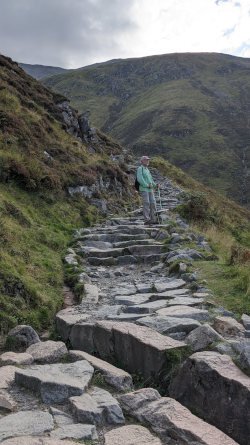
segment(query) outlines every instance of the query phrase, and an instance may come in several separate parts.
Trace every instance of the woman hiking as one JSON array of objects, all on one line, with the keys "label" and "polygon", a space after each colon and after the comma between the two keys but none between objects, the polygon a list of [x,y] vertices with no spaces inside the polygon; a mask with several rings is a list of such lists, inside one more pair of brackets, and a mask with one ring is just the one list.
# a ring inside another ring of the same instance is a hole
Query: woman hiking
[{"label": "woman hiking", "polygon": [[143,208],[144,224],[158,224],[156,213],[156,204],[154,194],[154,189],[160,186],[154,182],[152,178],[151,174],[148,168],[150,158],[147,156],[142,156],[140,160],[142,165],[137,169],[137,181],[140,183],[139,190],[142,196]]}]

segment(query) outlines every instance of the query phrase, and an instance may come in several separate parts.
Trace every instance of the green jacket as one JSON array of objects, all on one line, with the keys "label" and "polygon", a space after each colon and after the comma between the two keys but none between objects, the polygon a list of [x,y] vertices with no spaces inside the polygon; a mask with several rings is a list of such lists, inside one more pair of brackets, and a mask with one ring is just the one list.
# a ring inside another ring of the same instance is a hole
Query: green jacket
[{"label": "green jacket", "polygon": [[140,166],[137,170],[137,179],[140,184],[140,186],[139,190],[142,191],[153,192],[153,188],[149,188],[149,185],[152,184],[155,189],[156,185],[152,178],[152,177],[148,168],[146,167]]}]

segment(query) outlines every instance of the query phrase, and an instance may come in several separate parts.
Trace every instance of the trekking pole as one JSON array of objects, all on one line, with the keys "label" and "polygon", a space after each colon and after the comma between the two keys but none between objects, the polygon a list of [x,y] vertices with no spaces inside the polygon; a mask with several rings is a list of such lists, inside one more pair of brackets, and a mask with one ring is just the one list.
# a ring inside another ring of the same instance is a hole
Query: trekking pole
[{"label": "trekking pole", "polygon": [[162,205],[160,193],[160,188],[158,185],[158,194],[160,206],[160,210],[162,210]]}]

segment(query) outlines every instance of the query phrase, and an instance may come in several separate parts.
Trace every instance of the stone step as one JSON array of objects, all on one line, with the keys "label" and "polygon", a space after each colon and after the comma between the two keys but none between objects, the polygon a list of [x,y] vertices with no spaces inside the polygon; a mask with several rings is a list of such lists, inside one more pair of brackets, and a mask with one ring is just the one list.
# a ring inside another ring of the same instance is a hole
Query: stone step
[{"label": "stone step", "polygon": [[78,422],[90,424],[94,424],[98,426],[119,425],[125,425],[125,420],[122,411],[117,400],[107,391],[103,389],[96,387],[92,387],[87,394],[85,393],[80,396],[70,398],[70,403],[73,414],[77,418]]},{"label": "stone step", "polygon": [[119,256],[121,256],[125,253],[124,249],[120,248],[105,249],[105,250],[93,248],[90,248],[86,251],[85,249],[85,255],[89,258],[93,257],[98,258],[106,258],[111,257],[115,258]]},{"label": "stone step", "polygon": [[119,256],[114,258],[114,257],[101,258],[97,257],[88,257],[88,263],[94,266],[99,266],[103,265],[104,266],[123,265],[139,263],[150,264],[160,261],[163,259],[165,254],[153,254],[151,255],[140,255],[142,256],[127,255]]},{"label": "stone step", "polygon": [[102,249],[91,248],[87,248],[85,251],[86,256],[89,258],[93,257],[98,258],[104,258],[111,257],[115,258],[124,255],[142,256],[149,255],[153,255],[162,253],[163,248],[161,244],[156,244],[150,245],[133,245],[128,247],[122,248],[114,248],[110,249],[108,248],[104,250]]},{"label": "stone step", "polygon": [[143,256],[148,255],[161,254],[163,251],[163,246],[159,244],[157,245],[158,244],[149,245],[136,245],[130,246],[124,249],[125,253],[128,254],[136,256]]},{"label": "stone step", "polygon": [[131,235],[120,232],[115,232],[109,234],[103,233],[105,234],[96,234],[86,235],[83,239],[83,240],[96,241],[110,242],[111,243],[120,242],[131,241],[131,240],[135,241],[139,241],[149,239],[149,234],[146,233],[138,235]]},{"label": "stone step", "polygon": [[149,239],[139,240],[134,239],[127,241],[122,241],[113,243],[113,247],[118,248],[122,248],[137,245],[160,245],[160,243],[151,238],[147,238]]},{"label": "stone step", "polygon": [[105,445],[138,445],[163,445],[159,438],[155,437],[155,435],[151,434],[149,430],[143,426],[137,425],[125,425],[127,426],[120,427],[107,432],[104,435],[105,441]]},{"label": "stone step", "polygon": [[67,401],[69,397],[76,395],[81,395],[88,385],[94,372],[94,369],[85,359],[71,364],[65,364],[39,365],[35,366],[33,365],[26,369],[20,369],[15,372],[15,381],[17,385],[23,386],[39,394],[44,402],[48,404],[63,403]]},{"label": "stone step", "polygon": [[168,304],[167,300],[159,300],[155,301],[146,303],[142,303],[137,305],[127,306],[124,310],[125,313],[131,313],[129,312],[136,313],[152,313],[162,308],[165,308]]},{"label": "stone step", "polygon": [[157,390],[150,388],[142,388],[144,389],[117,396],[120,402],[124,411],[130,416],[134,417],[140,422],[146,423],[165,443],[169,443],[169,439],[174,439],[174,442],[182,445],[238,445],[235,441],[214,426],[210,425],[193,414],[186,408],[177,401],[169,397],[161,397]]},{"label": "stone step", "polygon": [[91,353],[96,352],[102,360],[113,362],[117,362],[131,373],[141,373],[144,378],[154,378],[156,382],[172,367],[175,354],[179,357],[182,353],[186,353],[188,347],[185,343],[171,339],[147,327],[125,322],[115,322],[103,321],[94,323],[80,323],[72,327],[70,335],[70,341],[73,348]]},{"label": "stone step", "polygon": [[190,409],[195,407],[197,414],[204,419],[219,428],[242,445],[248,445],[250,434],[250,419],[249,415],[250,403],[250,378],[241,371],[234,363],[230,357],[216,352],[205,351],[195,353],[186,360],[180,369],[178,374],[170,386],[170,396],[175,398]]},{"label": "stone step", "polygon": [[195,329],[200,326],[199,322],[190,318],[179,318],[171,317],[156,315],[157,316],[151,315],[152,316],[143,317],[136,322],[141,325],[150,327],[150,328],[154,329],[162,334],[167,335],[173,333],[180,332],[184,332],[187,334]]}]

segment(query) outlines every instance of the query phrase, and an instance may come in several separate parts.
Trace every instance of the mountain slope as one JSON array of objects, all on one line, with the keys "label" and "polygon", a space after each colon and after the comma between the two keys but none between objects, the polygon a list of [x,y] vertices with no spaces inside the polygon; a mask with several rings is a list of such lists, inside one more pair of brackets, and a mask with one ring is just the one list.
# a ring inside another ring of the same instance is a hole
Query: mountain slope
[{"label": "mountain slope", "polygon": [[30,75],[36,79],[40,79],[44,77],[47,77],[62,73],[67,71],[69,70],[60,67],[48,66],[41,65],[37,64],[32,64],[18,63],[18,64],[26,73]]},{"label": "mountain slope", "polygon": [[136,59],[129,59],[104,66],[55,76],[44,80],[45,84],[68,97],[76,108],[82,112],[90,110],[92,123],[99,127],[137,154],[161,155],[206,185],[210,186],[239,203],[249,207],[250,203],[250,151],[249,147],[250,133],[249,119],[250,105],[250,60],[221,54],[207,53],[195,54],[187,53],[147,57]]},{"label": "mountain slope", "polygon": [[[84,142],[80,138],[76,112],[68,106],[63,96],[54,93],[29,76],[10,59],[0,56],[0,241],[0,336],[19,323],[31,325],[39,330],[47,328],[50,324],[56,311],[60,308],[63,298],[64,271],[62,261],[67,246],[76,228],[90,225],[103,214],[99,213],[98,206],[105,201],[108,210],[114,212],[121,211],[125,206],[129,208],[136,199],[134,191],[129,184],[121,162],[117,162],[120,156],[123,163],[126,155],[120,146],[98,130],[91,136],[85,135]],[[78,186],[82,186],[88,198],[77,192]],[[76,137],[71,135],[72,130]]]}]

